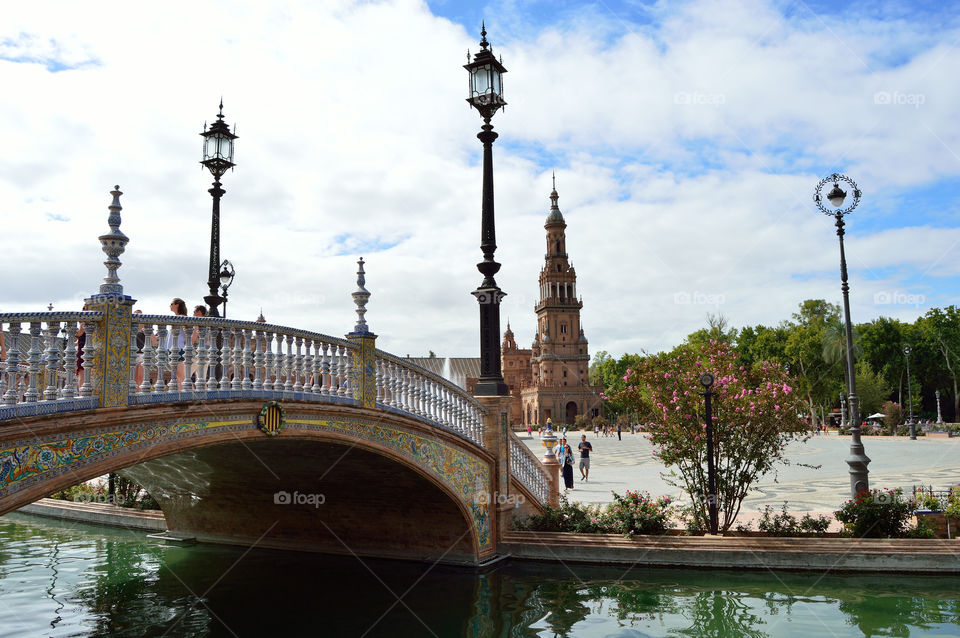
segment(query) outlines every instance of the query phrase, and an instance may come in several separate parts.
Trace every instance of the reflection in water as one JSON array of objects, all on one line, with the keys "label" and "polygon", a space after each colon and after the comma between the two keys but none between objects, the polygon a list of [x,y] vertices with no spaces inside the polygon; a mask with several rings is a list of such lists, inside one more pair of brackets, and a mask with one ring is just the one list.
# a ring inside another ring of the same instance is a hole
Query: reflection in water
[{"label": "reflection in water", "polygon": [[479,637],[484,638],[595,636],[761,637],[821,635],[860,636],[956,635],[960,614],[956,579],[935,577],[817,575],[636,569],[506,563],[484,572],[421,564],[209,546],[168,547],[146,539],[145,534],[11,515],[0,519],[0,634],[14,636],[154,636],[266,636],[271,635]]}]

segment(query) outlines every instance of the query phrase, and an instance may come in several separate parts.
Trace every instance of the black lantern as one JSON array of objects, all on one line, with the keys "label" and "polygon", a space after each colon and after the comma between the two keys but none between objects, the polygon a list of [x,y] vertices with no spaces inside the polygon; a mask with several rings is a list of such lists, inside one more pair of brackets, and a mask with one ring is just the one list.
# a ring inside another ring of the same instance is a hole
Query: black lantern
[{"label": "black lantern", "polygon": [[237,137],[223,120],[222,110],[223,106],[222,99],[219,107],[220,111],[217,116],[217,120],[200,134],[204,138],[203,145],[203,159],[201,163],[208,168],[215,178],[222,176],[228,169],[232,169],[235,165],[233,161],[234,151],[234,141]]},{"label": "black lantern", "polygon": [[496,111],[507,104],[503,97],[503,82],[502,75],[508,71],[493,54],[486,39],[485,24],[481,32],[481,50],[474,56],[474,60],[463,66],[469,73],[469,92],[468,103],[480,112],[485,121],[489,121]]}]

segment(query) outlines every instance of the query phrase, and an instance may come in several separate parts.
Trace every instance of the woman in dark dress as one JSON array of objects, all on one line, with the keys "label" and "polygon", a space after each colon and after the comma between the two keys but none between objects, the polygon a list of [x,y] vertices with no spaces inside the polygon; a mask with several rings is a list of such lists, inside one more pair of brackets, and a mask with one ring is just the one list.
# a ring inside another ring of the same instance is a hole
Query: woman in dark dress
[{"label": "woman in dark dress", "polygon": [[573,473],[574,459],[571,446],[567,444],[566,439],[562,439],[562,456],[561,460],[562,466],[562,474],[565,486],[565,490],[574,489],[574,475]]}]

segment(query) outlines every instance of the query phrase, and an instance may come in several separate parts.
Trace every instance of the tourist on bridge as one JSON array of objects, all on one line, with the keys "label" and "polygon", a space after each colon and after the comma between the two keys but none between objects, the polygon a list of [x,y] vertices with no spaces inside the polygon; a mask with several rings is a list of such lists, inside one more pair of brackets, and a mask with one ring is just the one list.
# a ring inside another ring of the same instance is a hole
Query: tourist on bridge
[{"label": "tourist on bridge", "polygon": [[[185,376],[185,371],[183,363],[184,359],[184,350],[186,338],[184,330],[180,330],[177,337],[177,341],[175,346],[173,337],[174,329],[168,332],[166,346],[172,359],[178,362],[176,376],[178,390]],[[176,315],[185,317],[188,315],[186,303],[181,298],[174,298],[170,305],[171,311]]]},{"label": "tourist on bridge", "polygon": [[586,440],[586,434],[581,435],[581,441],[578,447],[581,457],[579,466],[582,476],[582,481],[587,481],[589,477],[590,459],[590,454],[592,451],[592,444]]},{"label": "tourist on bridge", "polygon": [[573,473],[574,459],[572,448],[567,442],[567,438],[561,438],[560,452],[562,471],[562,475],[565,487],[565,491],[574,489],[574,477]]}]

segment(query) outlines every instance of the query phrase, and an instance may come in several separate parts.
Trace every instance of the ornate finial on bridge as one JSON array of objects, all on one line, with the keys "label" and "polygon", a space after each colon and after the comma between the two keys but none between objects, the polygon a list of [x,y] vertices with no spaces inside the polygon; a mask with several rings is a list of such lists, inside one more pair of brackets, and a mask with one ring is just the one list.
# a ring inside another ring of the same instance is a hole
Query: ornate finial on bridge
[{"label": "ornate finial on bridge", "polygon": [[366,310],[366,306],[371,294],[365,287],[365,280],[364,261],[362,257],[358,260],[357,282],[358,288],[352,295],[354,302],[357,307],[358,321],[354,329],[354,333],[369,333],[369,329],[364,317]]},{"label": "ornate finial on bridge", "polygon": [[121,212],[120,197],[122,193],[117,185],[112,192],[113,199],[109,207],[110,214],[108,218],[108,223],[110,227],[110,232],[99,237],[102,250],[108,257],[104,264],[108,271],[107,275],[104,279],[104,283],[100,285],[100,294],[123,294],[123,287],[119,282],[117,270],[122,265],[118,257],[125,251],[125,247],[129,240],[119,229],[121,222]]}]

